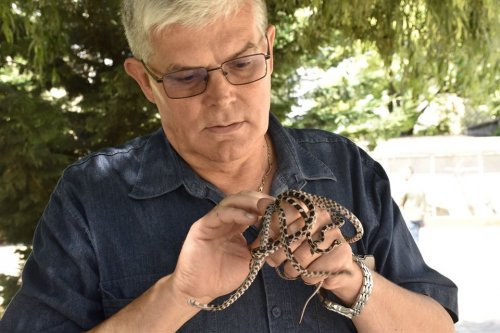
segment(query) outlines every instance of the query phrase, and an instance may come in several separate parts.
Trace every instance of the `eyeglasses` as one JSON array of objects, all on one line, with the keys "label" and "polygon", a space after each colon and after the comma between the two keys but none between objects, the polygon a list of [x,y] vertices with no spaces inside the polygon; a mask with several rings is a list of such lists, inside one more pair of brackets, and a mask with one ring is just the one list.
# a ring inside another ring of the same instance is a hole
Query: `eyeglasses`
[{"label": "eyeglasses", "polygon": [[158,83],[162,83],[167,96],[172,99],[181,99],[196,96],[201,94],[206,91],[209,76],[209,72],[221,70],[224,76],[229,83],[233,85],[244,85],[252,83],[262,79],[267,75],[267,60],[270,59],[269,50],[269,44],[267,54],[259,53],[236,58],[223,62],[219,67],[211,68],[205,68],[201,67],[181,70],[172,72],[165,74],[161,77],[157,77],[141,58],[141,62],[149,75]]}]

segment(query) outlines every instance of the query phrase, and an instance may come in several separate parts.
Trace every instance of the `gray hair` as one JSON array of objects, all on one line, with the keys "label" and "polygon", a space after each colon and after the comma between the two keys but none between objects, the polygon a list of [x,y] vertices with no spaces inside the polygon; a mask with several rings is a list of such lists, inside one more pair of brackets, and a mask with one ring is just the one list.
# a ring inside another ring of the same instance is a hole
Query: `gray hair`
[{"label": "gray hair", "polygon": [[242,6],[250,1],[253,5],[255,21],[260,32],[264,35],[268,24],[265,0],[123,0],[122,9],[122,21],[130,48],[135,57],[147,61],[153,52],[153,48],[151,44],[151,33],[154,31],[160,31],[171,25],[178,23],[188,27],[202,27],[208,25],[213,22],[222,17],[227,17],[236,13]]}]

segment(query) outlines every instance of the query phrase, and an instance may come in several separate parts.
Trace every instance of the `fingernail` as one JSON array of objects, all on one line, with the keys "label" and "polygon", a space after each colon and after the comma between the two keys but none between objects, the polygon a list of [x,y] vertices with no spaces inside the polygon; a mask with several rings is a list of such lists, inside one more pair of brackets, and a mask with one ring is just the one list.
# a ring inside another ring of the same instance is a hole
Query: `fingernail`
[{"label": "fingernail", "polygon": [[255,218],[258,217],[254,214],[249,213],[245,213],[246,218],[250,219],[251,220],[257,219]]}]

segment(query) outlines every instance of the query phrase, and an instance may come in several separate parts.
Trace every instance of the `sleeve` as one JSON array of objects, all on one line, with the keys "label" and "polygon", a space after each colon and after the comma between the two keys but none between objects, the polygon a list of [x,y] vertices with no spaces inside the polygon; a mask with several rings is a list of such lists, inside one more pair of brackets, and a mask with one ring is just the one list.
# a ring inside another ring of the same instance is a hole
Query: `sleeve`
[{"label": "sleeve", "polygon": [[33,250],[26,263],[22,276],[22,285],[19,291],[7,308],[5,313],[0,323],[0,332],[79,332],[93,327],[103,320],[96,256],[92,246],[91,236],[83,213],[79,211],[79,205],[77,197],[77,190],[66,182],[63,177],[59,182],[42,216],[36,229],[33,244]]},{"label": "sleeve", "polygon": [[366,198],[371,206],[368,211],[375,212],[376,216],[364,217],[372,221],[378,221],[368,225],[365,235],[363,252],[375,255],[376,271],[388,279],[406,289],[432,297],[446,309],[454,321],[458,322],[457,286],[449,279],[427,265],[409,231],[397,205],[392,199],[388,177],[383,169],[378,163],[374,162],[371,175],[365,176],[369,185]]}]

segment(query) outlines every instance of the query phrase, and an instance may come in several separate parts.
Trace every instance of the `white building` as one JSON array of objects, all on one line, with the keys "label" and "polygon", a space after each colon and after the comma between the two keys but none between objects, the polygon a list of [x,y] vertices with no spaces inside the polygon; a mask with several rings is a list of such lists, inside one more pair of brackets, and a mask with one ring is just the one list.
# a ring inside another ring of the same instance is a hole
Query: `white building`
[{"label": "white building", "polygon": [[444,222],[450,220],[454,222],[467,222],[473,220],[480,223],[500,223],[500,137],[440,136],[431,137],[412,137],[391,139],[380,143],[371,155],[383,165],[390,177],[395,197],[404,190],[402,171],[411,166],[414,173],[413,178],[425,192],[428,204],[427,221],[436,222]]}]

